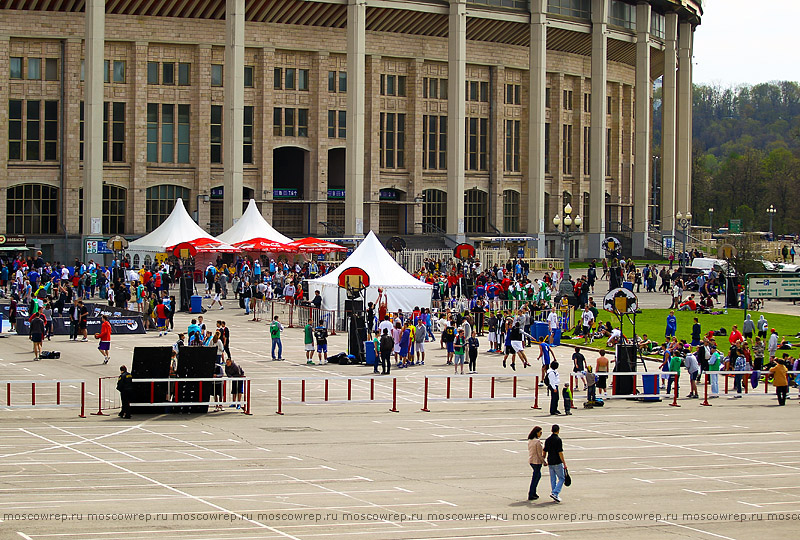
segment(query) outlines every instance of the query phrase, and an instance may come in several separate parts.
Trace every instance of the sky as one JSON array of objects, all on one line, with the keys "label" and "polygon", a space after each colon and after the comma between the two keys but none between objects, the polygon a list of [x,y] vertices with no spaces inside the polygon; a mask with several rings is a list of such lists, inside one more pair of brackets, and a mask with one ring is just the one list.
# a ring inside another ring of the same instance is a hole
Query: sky
[{"label": "sky", "polygon": [[694,43],[694,66],[693,81],[697,84],[718,84],[722,86],[735,86],[741,84],[753,84],[777,80],[790,80],[800,82],[800,60],[796,57],[800,16],[800,0],[705,0],[701,25],[696,29]]}]

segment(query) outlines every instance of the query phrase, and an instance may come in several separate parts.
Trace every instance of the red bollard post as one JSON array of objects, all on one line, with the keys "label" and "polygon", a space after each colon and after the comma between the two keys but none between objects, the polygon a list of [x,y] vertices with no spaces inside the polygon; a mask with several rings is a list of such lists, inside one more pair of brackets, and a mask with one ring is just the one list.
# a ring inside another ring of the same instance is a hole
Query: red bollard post
[{"label": "red bollard post", "polygon": [[202,402],[203,400],[203,381],[199,381],[198,394],[199,392],[199,402]]},{"label": "red bollard post", "polygon": [[35,382],[30,384],[32,384],[32,405],[35,406],[36,404],[35,384],[35,383]]},{"label": "red bollard post", "polygon": [[515,375],[513,378],[513,392],[512,397],[516,398],[517,396],[517,378]]},{"label": "red bollard post", "polygon": [[495,396],[495,378],[493,375],[491,378],[491,382],[490,397],[493,399]]},{"label": "red bollard post", "polygon": [[352,379],[348,379],[347,390],[347,400],[349,401],[351,400],[352,392]]},{"label": "red bollard post", "polygon": [[725,393],[727,396],[729,389],[729,379],[728,374],[725,374],[724,377],[725,383],[724,387],[725,385],[724,391],[725,389]]},{"label": "red bollard post", "polygon": [[451,390],[451,378],[448,376],[446,380],[446,398],[450,400]]},{"label": "red bollard post", "polygon": [[60,381],[56,383],[56,405],[60,405],[61,398],[60,400],[61,393],[61,385]]},{"label": "red bollard post", "polygon": [[324,385],[324,401],[328,402],[329,392],[329,380],[325,378]]},{"label": "red bollard post", "polygon": [[534,390],[535,394],[535,398],[534,405],[530,408],[535,409],[540,409],[539,404],[538,406],[539,392],[539,375],[535,376],[535,386]]},{"label": "red bollard post", "polygon": [[301,379],[301,402],[305,403],[306,387],[306,383],[305,379]]},{"label": "red bollard post", "polygon": [[370,380],[370,400],[374,400],[374,395],[375,379],[373,378],[371,379]]},{"label": "red bollard post", "polygon": [[[397,408],[397,380],[395,377],[393,380],[393,398],[392,409],[390,409],[390,412],[399,412]],[[426,389],[427,387],[427,377],[426,379]],[[426,401],[427,399],[427,391],[426,393]]]},{"label": "red bollard post", "polygon": [[612,395],[616,395],[615,384],[616,380],[615,379],[615,375],[613,374],[611,374],[612,390]]},{"label": "red bollard post", "polygon": [[473,396],[473,377],[470,377],[469,380],[469,398],[471,399]]},{"label": "red bollard post", "polygon": [[707,373],[705,374],[704,391],[704,401],[700,404],[703,406],[711,406],[711,405],[708,401],[708,391],[709,379],[710,375]]},{"label": "red bollard post", "polygon": [[178,382],[175,382],[174,401],[176,403],[178,403],[179,399],[178,398]]},{"label": "red bollard post", "polygon": [[768,374],[765,374],[764,381],[765,394],[768,394],[769,381]]},{"label": "red bollard post", "polygon": [[244,414],[248,415],[252,415],[250,405],[251,407],[251,380],[249,379],[247,380],[246,391],[247,391],[246,398],[246,407],[244,411]]},{"label": "red bollard post", "polygon": [[749,377],[747,376],[743,376],[742,383],[744,387],[744,392],[746,396],[749,392],[748,393],[749,383]]},{"label": "red bollard post", "polygon": [[81,409],[79,417],[81,418],[85,418],[85,382],[81,382]]},{"label": "red bollard post", "polygon": [[278,379],[277,384],[278,385],[277,390],[277,395],[278,407],[276,413],[276,414],[281,415],[283,415],[282,408],[282,383],[281,379]]},{"label": "red bollard post", "polygon": [[428,408],[428,394],[429,382],[428,377],[425,377],[424,388],[423,403],[423,407],[421,410],[424,412],[430,412]]},{"label": "red bollard post", "polygon": [[678,395],[678,381],[677,374],[673,373],[674,374],[670,376],[675,376],[674,393],[673,402],[669,404],[670,406],[679,407],[681,406],[677,403]]},{"label": "red bollard post", "polygon": [[151,381],[150,386],[150,403],[154,403],[154,381]]}]

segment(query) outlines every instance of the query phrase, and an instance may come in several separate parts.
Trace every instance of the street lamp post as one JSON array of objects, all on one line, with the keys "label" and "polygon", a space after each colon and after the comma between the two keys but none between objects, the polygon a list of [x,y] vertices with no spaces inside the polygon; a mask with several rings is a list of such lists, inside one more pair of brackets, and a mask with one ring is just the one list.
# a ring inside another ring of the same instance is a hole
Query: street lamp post
[{"label": "street lamp post", "polygon": [[712,207],[708,209],[709,215],[709,227],[711,231],[711,234],[713,234],[713,220],[714,208]]},{"label": "street lamp post", "polygon": [[768,213],[770,222],[770,239],[772,240],[774,239],[773,226],[773,219],[774,215],[777,211],[772,204],[767,208],[766,212]]},{"label": "street lamp post", "polygon": [[679,225],[682,229],[683,233],[683,248],[681,256],[681,278],[684,279],[685,275],[686,257],[686,240],[687,234],[686,232],[691,223],[692,215],[689,210],[685,215],[679,211],[675,216]]},{"label": "street lamp post", "polygon": [[[563,209],[564,216],[563,220],[557,214],[553,219],[553,223],[561,236],[563,248],[564,260],[564,280],[569,280],[569,264],[570,256],[569,241],[571,237],[581,234],[579,229],[582,224],[582,219],[579,214],[573,219],[571,215],[573,209],[569,203]],[[571,229],[574,222],[575,230]],[[559,228],[563,222],[563,227]]]}]

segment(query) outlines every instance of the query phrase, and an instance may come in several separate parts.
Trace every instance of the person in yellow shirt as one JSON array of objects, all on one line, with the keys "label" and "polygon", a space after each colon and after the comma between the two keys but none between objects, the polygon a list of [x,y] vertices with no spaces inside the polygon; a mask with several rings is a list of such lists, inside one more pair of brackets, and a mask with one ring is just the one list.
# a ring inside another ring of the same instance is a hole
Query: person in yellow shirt
[{"label": "person in yellow shirt", "polygon": [[415,343],[416,327],[410,319],[408,325],[410,331],[409,340],[409,350],[407,360],[407,365],[414,365],[415,347]]},{"label": "person in yellow shirt", "polygon": [[788,369],[786,365],[788,361],[788,355],[784,353],[783,358],[777,361],[774,367],[770,368],[769,372],[772,377],[772,382],[775,388],[779,406],[784,406],[788,392],[788,379],[787,375]]}]

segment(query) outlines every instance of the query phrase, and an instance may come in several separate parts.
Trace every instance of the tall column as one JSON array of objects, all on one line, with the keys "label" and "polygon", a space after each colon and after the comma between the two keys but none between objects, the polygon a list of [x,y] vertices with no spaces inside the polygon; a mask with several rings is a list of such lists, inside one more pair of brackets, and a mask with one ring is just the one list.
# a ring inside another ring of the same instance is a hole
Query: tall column
[{"label": "tall column", "polygon": [[[8,130],[6,126],[8,125],[9,108],[9,89],[8,78],[6,82],[0,86],[0,125],[4,126],[4,129],[0,129],[0,201],[6,201],[6,190],[8,186]],[[10,41],[9,36],[3,35],[0,38],[0,73],[6,74],[9,73],[9,59]],[[6,223],[6,204],[0,204],[0,223]],[[3,231],[8,232],[4,227]],[[64,155],[60,157],[64,160]],[[60,194],[63,198],[64,193]]]},{"label": "tall column", "polygon": [[224,83],[223,132],[224,150],[224,190],[223,213],[223,230],[229,229],[242,214],[243,170],[243,126],[244,86],[245,0],[226,0],[226,37]]},{"label": "tall column", "polygon": [[[126,228],[127,232],[137,234],[147,233],[145,220],[140,218],[146,214],[147,160],[147,99],[148,87],[146,83],[149,42],[137,42],[133,43],[133,54],[131,70],[132,80],[138,83],[133,87],[130,101],[128,119],[132,126],[128,131],[131,135],[128,148],[129,160],[131,164],[131,187],[128,191],[128,208],[132,217],[126,220],[130,227]],[[190,205],[192,201],[185,201],[185,205]]]},{"label": "tall column", "polygon": [[636,40],[635,105],[635,125],[634,129],[635,151],[633,190],[634,201],[633,218],[632,253],[634,257],[644,256],[649,230],[649,201],[651,188],[650,175],[650,92],[651,88],[650,75],[650,52],[649,35],[651,8],[647,2],[641,2],[637,5],[636,20],[637,35]]},{"label": "tall column", "polygon": [[[273,223],[273,149],[275,144],[273,132],[273,112],[274,96],[273,81],[272,81],[275,51],[273,47],[262,47],[260,57],[260,77],[257,84],[260,92],[261,114],[257,129],[261,136],[255,139],[260,157],[259,164],[261,181],[260,190],[256,194],[257,199],[262,198],[261,214],[268,222]],[[254,110],[259,111],[258,107]]]},{"label": "tall column", "polygon": [[503,227],[503,193],[505,170],[505,147],[506,119],[504,102],[506,77],[504,65],[489,66],[490,75],[489,90],[490,109],[489,114],[489,144],[488,217],[489,225],[497,228],[506,232]]},{"label": "tall column", "polygon": [[348,236],[364,234],[364,178],[365,154],[365,60],[366,1],[362,0],[348,0],[347,11],[347,115],[347,122],[345,168],[345,232]]},{"label": "tall column", "polygon": [[84,216],[83,235],[102,235],[103,133],[102,135],[104,94],[104,44],[105,0],[87,0],[85,18],[85,58],[84,115],[85,123],[83,202]]},{"label": "tall column", "polygon": [[465,236],[464,207],[465,167],[464,163],[465,151],[465,132],[466,98],[465,91],[466,69],[466,0],[450,0],[448,47],[448,70],[449,82],[448,105],[448,141],[447,164],[447,196],[448,200],[447,219],[447,233],[462,242]]},{"label": "tall column", "polygon": [[588,246],[587,257],[593,258],[602,257],[602,244],[605,234],[605,168],[607,113],[606,109],[607,81],[607,22],[608,0],[592,0],[592,18],[591,95],[590,160],[590,211],[587,242]]},{"label": "tall column", "polygon": [[[425,110],[425,104],[423,98],[424,60],[420,58],[413,58],[410,63],[407,87],[408,91],[408,112],[406,121],[407,131],[410,127],[410,133],[407,134],[407,147],[411,149],[423,148],[423,118]],[[411,176],[409,183],[409,189],[406,197],[407,201],[413,201],[417,195],[421,195],[425,187],[423,181],[422,153],[418,151],[406,152],[406,159]],[[416,234],[422,231],[418,224],[422,222],[422,208],[420,204],[406,206],[406,234]]]},{"label": "tall column", "polygon": [[661,231],[666,234],[674,235],[675,225],[676,146],[676,71],[677,67],[676,48],[678,17],[677,13],[667,13],[666,18],[666,30],[664,70],[662,89],[663,98],[662,113],[662,154],[661,207]]},{"label": "tall column", "polygon": [[[546,105],[545,100],[547,80],[546,71],[547,0],[531,0],[531,14],[529,62],[528,144],[527,197],[528,208],[527,235],[536,237],[532,246],[538,257],[545,257],[545,209],[544,205],[545,193],[545,145]],[[551,145],[559,140],[557,136],[560,125],[551,123]],[[551,95],[551,100],[558,101],[558,95]],[[559,109],[550,103],[551,110]]]},{"label": "tall column", "polygon": [[[200,227],[206,229],[210,229],[211,213],[211,204],[204,202],[200,195],[210,195],[210,189],[219,185],[219,163],[214,164],[215,169],[213,179],[212,174],[210,152],[211,139],[209,126],[212,103],[211,70],[212,54],[213,48],[210,43],[200,43],[196,47],[194,52],[195,56],[192,68],[194,72],[192,76],[194,81],[197,94],[196,106],[194,110],[195,117],[200,120],[195,124],[197,128],[192,134],[191,140],[192,150],[196,156],[197,169],[192,200],[186,202],[187,210],[194,208],[197,213],[197,222]],[[225,138],[222,139],[223,148],[227,147]],[[223,202],[227,192],[223,187]],[[227,114],[223,111],[223,125]],[[223,186],[225,179],[225,171],[223,167]],[[227,163],[227,156],[223,156],[223,161]]]},{"label": "tall column", "polygon": [[679,39],[677,83],[678,87],[677,110],[677,150],[676,189],[677,210],[685,214],[691,209],[692,137],[691,129],[692,113],[692,51],[693,29],[691,23],[683,21],[680,25]]}]

